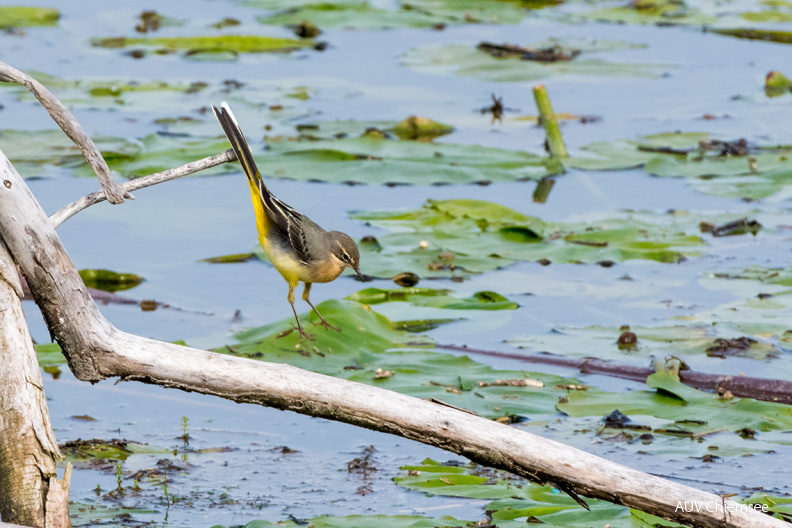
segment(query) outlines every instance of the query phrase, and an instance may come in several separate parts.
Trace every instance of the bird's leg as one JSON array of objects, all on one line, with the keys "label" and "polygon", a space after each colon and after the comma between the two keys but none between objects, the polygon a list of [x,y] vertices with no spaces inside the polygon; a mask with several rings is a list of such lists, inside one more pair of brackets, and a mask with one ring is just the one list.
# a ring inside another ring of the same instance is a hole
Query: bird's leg
[{"label": "bird's leg", "polygon": [[310,291],[312,283],[306,282],[304,287],[304,291],[302,297],[311,307],[316,314],[320,318],[320,323],[314,323],[324,325],[326,330],[329,329],[333,329],[337,331],[341,331],[341,328],[334,326],[329,324],[319,312],[309,299]]},{"label": "bird's leg", "polygon": [[299,320],[294,304],[294,287],[296,286],[290,283],[289,284],[288,300],[291,306],[297,323],[297,326],[301,340],[303,337],[309,340],[313,340],[315,338],[304,331]]}]

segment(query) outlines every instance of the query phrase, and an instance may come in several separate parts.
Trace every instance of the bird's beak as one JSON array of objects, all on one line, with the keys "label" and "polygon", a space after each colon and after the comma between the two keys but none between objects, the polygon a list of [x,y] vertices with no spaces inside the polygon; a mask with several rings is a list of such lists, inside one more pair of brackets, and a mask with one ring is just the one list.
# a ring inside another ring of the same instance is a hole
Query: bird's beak
[{"label": "bird's beak", "polygon": [[353,267],[354,270],[362,282],[366,282],[366,278],[361,272],[359,268],[360,267]]}]

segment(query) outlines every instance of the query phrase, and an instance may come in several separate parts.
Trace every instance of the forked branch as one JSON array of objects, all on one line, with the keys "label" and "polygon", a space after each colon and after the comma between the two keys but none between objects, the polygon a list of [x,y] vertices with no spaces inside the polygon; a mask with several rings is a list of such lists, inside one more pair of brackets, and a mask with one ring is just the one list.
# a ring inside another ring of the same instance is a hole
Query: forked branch
[{"label": "forked branch", "polygon": [[103,189],[110,203],[117,204],[123,203],[125,198],[135,199],[132,195],[123,191],[117,183],[112,180],[109,168],[101,153],[92,140],[69,110],[43,85],[25,73],[3,62],[0,62],[0,82],[14,82],[26,87],[38,100],[64,132],[81,150],[85,158],[96,174]]}]

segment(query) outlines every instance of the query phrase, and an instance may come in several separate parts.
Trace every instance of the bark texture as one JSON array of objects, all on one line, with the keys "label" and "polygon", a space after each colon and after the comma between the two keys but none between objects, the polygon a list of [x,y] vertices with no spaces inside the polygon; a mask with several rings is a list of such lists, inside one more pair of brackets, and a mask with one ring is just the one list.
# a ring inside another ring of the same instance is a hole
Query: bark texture
[{"label": "bark texture", "polygon": [[52,431],[38,363],[22,308],[22,290],[16,267],[6,246],[0,238],[0,517],[6,521],[39,528],[64,528],[70,526],[68,515],[68,482],[57,481],[56,462],[61,456]]}]

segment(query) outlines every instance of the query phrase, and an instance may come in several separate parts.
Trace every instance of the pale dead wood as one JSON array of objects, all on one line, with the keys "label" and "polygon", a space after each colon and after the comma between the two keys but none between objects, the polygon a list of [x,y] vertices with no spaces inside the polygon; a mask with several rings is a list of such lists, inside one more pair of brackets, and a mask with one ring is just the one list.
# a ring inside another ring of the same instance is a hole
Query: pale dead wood
[{"label": "pale dead wood", "polygon": [[[301,370],[296,367],[228,356],[140,337],[118,330],[103,317],[87,291],[48,218],[8,160],[0,152],[0,235],[6,240],[32,290],[51,331],[63,349],[73,373],[80,379],[93,382],[112,377],[214,395],[241,403],[253,403],[339,421],[403,437],[451,451],[488,466],[502,469],[538,482],[550,482],[565,491],[628,506],[698,528],[790,528],[788,523],[751,510],[741,508],[732,500],[637,471],[550,440],[455,409],[374,387]],[[686,501],[703,505],[700,512],[689,512],[679,506]]]},{"label": "pale dead wood", "polygon": [[5,520],[39,528],[53,527],[64,528],[70,526],[68,514],[68,482],[57,481],[56,462],[61,456],[52,430],[38,362],[22,307],[22,289],[14,262],[4,242],[0,239],[0,515]]},{"label": "pale dead wood", "polygon": [[31,91],[65,133],[81,150],[86,160],[97,175],[99,181],[107,196],[110,203],[117,204],[123,203],[125,198],[134,199],[132,195],[123,191],[117,183],[112,180],[109,168],[101,153],[92,140],[69,110],[43,85],[25,73],[3,62],[0,62],[0,82],[14,82],[24,86]]},{"label": "pale dead wood", "polygon": [[[223,153],[198,160],[178,167],[125,182],[119,187],[125,192],[129,192],[186,176],[190,174],[236,160],[233,150],[229,149]],[[49,217],[55,228],[80,211],[108,199],[103,189],[87,195],[67,205]]]}]

